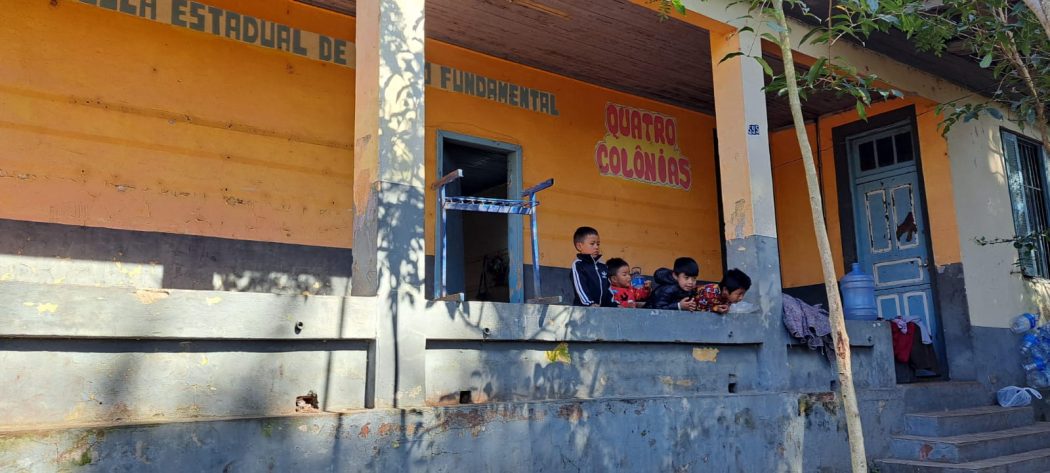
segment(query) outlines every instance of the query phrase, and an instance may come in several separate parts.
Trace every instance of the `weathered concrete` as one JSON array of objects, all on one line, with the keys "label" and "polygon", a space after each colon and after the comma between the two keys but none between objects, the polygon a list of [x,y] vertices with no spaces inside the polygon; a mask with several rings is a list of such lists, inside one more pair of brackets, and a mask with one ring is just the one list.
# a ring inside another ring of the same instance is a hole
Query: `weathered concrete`
[{"label": "weathered concrete", "polygon": [[373,383],[370,388],[371,406],[390,407],[422,404],[425,372],[422,368],[425,344],[418,319],[424,303],[424,145],[425,141],[424,72],[424,0],[363,0],[357,2],[354,146],[354,259],[351,294],[377,297],[378,335],[370,357]]},{"label": "weathered concrete", "polygon": [[428,408],[409,410],[372,410],[340,415],[316,415],[128,426],[94,426],[58,431],[11,431],[0,433],[0,470],[40,472],[79,467],[79,471],[364,471],[682,471],[773,472],[815,471],[819,466],[801,455],[809,445],[817,444],[830,455],[845,455],[845,438],[834,423],[809,422],[835,410],[833,396],[801,407],[799,394],[777,394],[654,398],[623,400],[497,404],[456,408]]},{"label": "weathered concrete", "polygon": [[16,281],[46,284],[69,284],[95,286],[259,292],[292,295],[348,295],[352,260],[350,249],[261,242],[168,233],[122,230],[0,219],[0,281]]},{"label": "weathered concrete", "polygon": [[977,376],[974,360],[974,338],[970,320],[969,308],[962,264],[957,263],[940,266],[931,275],[934,281],[938,314],[941,320],[942,334],[944,338],[948,373],[951,380],[975,380]]},{"label": "weathered concrete", "polygon": [[0,309],[5,315],[5,323],[0,325],[0,337],[49,337],[167,339],[189,340],[198,339],[347,339],[370,340],[376,337],[375,299],[326,296],[288,296],[210,291],[162,290],[107,287],[62,286],[7,282],[0,285]]},{"label": "weathered concrete", "polygon": [[1034,413],[1031,406],[1012,408],[1005,408],[997,406],[984,406],[975,408],[946,411],[906,414],[905,430],[909,435],[943,437],[982,432],[1004,430],[1032,424],[1034,417]]}]

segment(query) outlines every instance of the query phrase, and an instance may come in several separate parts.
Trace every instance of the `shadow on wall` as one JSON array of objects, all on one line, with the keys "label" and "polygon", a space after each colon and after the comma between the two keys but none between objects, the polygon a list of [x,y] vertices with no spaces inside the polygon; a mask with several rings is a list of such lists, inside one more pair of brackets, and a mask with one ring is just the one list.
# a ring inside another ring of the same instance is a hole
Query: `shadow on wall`
[{"label": "shadow on wall", "polygon": [[0,220],[0,233],[6,236],[0,240],[0,279],[52,284],[252,292],[292,295],[347,295],[349,287],[352,261],[351,250],[347,249],[252,241],[152,232],[121,230],[8,220]]}]

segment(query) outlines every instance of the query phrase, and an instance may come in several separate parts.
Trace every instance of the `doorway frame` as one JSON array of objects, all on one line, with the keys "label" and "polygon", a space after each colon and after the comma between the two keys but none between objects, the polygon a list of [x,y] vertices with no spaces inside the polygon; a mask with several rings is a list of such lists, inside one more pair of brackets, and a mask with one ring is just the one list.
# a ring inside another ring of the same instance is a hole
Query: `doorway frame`
[{"label": "doorway frame", "polygon": [[844,268],[849,268],[851,264],[859,261],[854,210],[854,174],[849,152],[850,140],[860,136],[893,126],[907,126],[910,130],[913,142],[914,163],[917,180],[918,203],[923,209],[922,225],[927,229],[925,239],[928,255],[927,262],[932,300],[939,330],[933,334],[943,349],[938,355],[942,373],[941,378],[945,380],[951,379],[951,369],[947,354],[950,350],[945,332],[947,328],[944,324],[944,309],[940,296],[936,271],[938,264],[933,244],[933,231],[929,223],[930,216],[926,190],[921,146],[915,104],[902,107],[869,117],[867,121],[859,120],[834,127],[832,133],[836,185],[837,191],[842,261]]},{"label": "doorway frame", "polygon": [[[436,130],[436,172],[435,179],[439,179],[452,170],[444,170],[444,145],[450,143],[506,154],[508,170],[508,198],[520,200],[522,189],[522,146],[445,130]],[[510,303],[524,303],[525,297],[524,284],[524,259],[523,222],[524,216],[508,214],[508,223],[507,230],[509,270],[508,276],[509,296]],[[444,262],[437,256],[441,254],[444,243],[440,237],[442,230],[441,219],[436,217],[441,208],[435,207],[435,244],[433,282],[435,287],[440,284],[439,280]]]}]

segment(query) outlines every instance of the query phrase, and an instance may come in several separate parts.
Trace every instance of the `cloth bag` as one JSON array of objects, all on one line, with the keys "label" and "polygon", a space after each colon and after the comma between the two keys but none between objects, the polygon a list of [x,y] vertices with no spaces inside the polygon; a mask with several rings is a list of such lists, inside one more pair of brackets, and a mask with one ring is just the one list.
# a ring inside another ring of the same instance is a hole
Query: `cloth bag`
[{"label": "cloth bag", "polygon": [[997,392],[998,403],[1003,407],[1021,407],[1029,405],[1032,401],[1032,395],[1038,399],[1043,399],[1039,391],[1029,387],[1020,388],[1016,386],[1009,386],[1001,389]]}]

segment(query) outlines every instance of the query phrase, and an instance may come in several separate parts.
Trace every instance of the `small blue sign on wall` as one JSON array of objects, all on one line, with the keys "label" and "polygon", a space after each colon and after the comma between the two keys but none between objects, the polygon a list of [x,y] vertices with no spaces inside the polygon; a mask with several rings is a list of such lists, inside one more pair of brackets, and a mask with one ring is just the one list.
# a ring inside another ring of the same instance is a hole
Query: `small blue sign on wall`
[{"label": "small blue sign on wall", "polygon": [[747,128],[747,134],[750,136],[756,136],[760,134],[760,128],[758,124],[749,124]]}]

